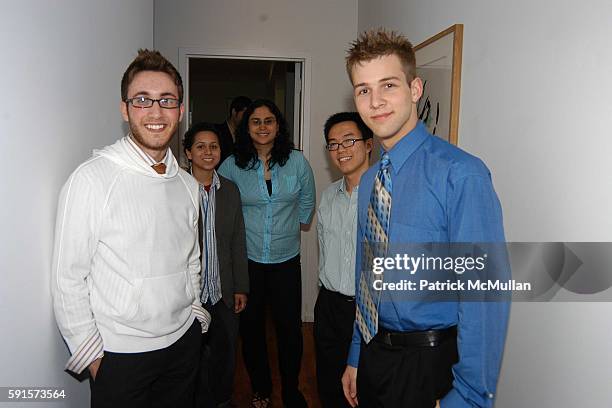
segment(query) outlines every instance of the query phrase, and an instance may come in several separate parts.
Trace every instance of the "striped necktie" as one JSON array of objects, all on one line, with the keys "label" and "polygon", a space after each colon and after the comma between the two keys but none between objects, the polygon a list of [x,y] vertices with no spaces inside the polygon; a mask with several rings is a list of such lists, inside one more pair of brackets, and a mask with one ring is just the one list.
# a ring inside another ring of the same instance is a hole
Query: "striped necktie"
[{"label": "striped necktie", "polygon": [[389,224],[391,209],[391,203],[392,183],[390,175],[390,161],[387,151],[382,156],[379,169],[376,176],[368,207],[364,246],[365,268],[362,268],[357,295],[357,300],[356,320],[365,342],[369,343],[378,331],[378,313],[381,291],[375,291],[372,285],[375,278],[382,280],[383,274],[375,275],[372,270],[373,257],[383,257],[387,255]]}]

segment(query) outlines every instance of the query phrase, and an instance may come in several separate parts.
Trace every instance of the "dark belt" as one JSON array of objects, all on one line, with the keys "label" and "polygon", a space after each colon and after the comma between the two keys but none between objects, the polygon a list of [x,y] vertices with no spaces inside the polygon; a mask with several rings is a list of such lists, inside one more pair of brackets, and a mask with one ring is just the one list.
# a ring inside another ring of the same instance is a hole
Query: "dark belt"
[{"label": "dark belt", "polygon": [[320,290],[325,292],[331,296],[336,297],[342,300],[349,302],[354,302],[355,300],[355,296],[350,296],[343,294],[339,292],[329,290],[324,286],[320,286]]},{"label": "dark belt", "polygon": [[373,340],[382,343],[392,346],[432,347],[436,347],[441,343],[446,340],[457,336],[457,331],[456,326],[452,326],[446,329],[406,332],[400,332],[390,331],[380,326],[378,332]]}]

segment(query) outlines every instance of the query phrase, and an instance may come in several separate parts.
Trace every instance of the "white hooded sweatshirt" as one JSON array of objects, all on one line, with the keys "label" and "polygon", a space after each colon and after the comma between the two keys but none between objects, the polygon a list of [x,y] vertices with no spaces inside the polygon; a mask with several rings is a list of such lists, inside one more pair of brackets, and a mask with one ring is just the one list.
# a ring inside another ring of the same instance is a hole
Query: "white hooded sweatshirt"
[{"label": "white hooded sweatshirt", "polygon": [[166,174],[158,174],[130,147],[126,136],[114,144],[94,153],[92,157],[73,172],[61,191],[58,208],[52,269],[52,290],[54,309],[59,328],[72,354],[66,369],[79,373],[105,350],[124,353],[152,351],[170,346],[186,332],[196,316],[206,331],[210,318],[199,302],[200,270],[198,235],[199,202],[197,181],[179,167],[170,151]]}]

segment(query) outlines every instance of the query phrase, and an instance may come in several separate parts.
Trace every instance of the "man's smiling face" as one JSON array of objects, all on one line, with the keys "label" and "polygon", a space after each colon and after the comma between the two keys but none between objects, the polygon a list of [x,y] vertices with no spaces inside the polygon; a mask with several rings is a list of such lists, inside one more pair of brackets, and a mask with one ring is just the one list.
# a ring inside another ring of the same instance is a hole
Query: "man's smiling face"
[{"label": "man's smiling face", "polygon": [[[372,139],[365,140],[361,140],[363,137],[356,123],[352,121],[344,121],[333,125],[329,131],[328,144],[336,143],[339,144],[338,149],[330,151],[329,153],[333,163],[345,176],[361,171],[362,174],[369,166],[369,155],[372,149]],[[346,148],[342,146],[342,142],[352,139],[355,140],[354,145]]]},{"label": "man's smiling face", "polygon": [[357,64],[353,67],[351,77],[354,90],[354,99],[357,110],[366,124],[380,140],[381,143],[386,150],[390,150],[398,141],[415,127],[418,119],[416,109],[416,105],[422,93],[422,84],[420,79],[416,78],[409,83],[399,58],[394,53]]},{"label": "man's smiling face", "polygon": [[[138,108],[129,103],[121,102],[122,117],[129,123],[129,127],[135,141],[143,150],[156,160],[162,159],[173,135],[176,131],[183,114],[184,108],[183,104],[174,109],[163,109],[157,101],[149,108]],[[170,76],[164,72],[148,71],[142,71],[135,75],[128,88],[127,97],[129,99],[141,96],[153,99],[170,98],[179,99],[178,88]]]}]

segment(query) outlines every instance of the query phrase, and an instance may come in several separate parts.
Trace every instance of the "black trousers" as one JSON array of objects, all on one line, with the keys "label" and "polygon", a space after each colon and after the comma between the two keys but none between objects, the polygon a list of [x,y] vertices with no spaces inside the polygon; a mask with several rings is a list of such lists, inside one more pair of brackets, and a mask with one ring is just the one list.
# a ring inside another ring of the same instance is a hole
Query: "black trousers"
[{"label": "black trousers", "polygon": [[319,397],[323,408],[333,408],[350,407],[343,393],[341,379],[347,364],[347,357],[352,338],[353,328],[355,317],[355,300],[339,293],[327,290],[324,286],[320,288],[314,311],[314,333],[316,356],[316,369]]},{"label": "black trousers", "polygon": [[281,377],[283,403],[287,407],[306,407],[304,398],[297,387],[303,349],[303,343],[301,327],[301,277],[300,256],[295,257],[279,264],[262,264],[249,260],[250,293],[247,305],[240,317],[240,332],[242,340],[242,350],[246,368],[249,375],[253,391],[263,396],[271,395],[272,385],[266,341],[266,306],[269,304],[276,332],[279,366]]},{"label": "black trousers", "polygon": [[105,351],[95,381],[90,380],[92,408],[166,408],[184,407],[189,408],[193,406],[195,381],[198,368],[200,350],[201,332],[200,322],[196,319],[186,333],[177,341],[167,348],[143,353],[116,353]]},{"label": "black trousers", "polygon": [[236,347],[239,323],[239,316],[221,300],[214,305],[207,304],[203,306],[211,313],[212,320],[208,332],[202,335],[202,349],[199,375],[196,393],[196,408],[206,408],[227,405],[231,399],[232,394],[236,359]]},{"label": "black trousers", "polygon": [[376,337],[367,345],[362,341],[357,379],[357,395],[360,408],[393,408],[398,407],[421,408],[435,408],[436,401],[446,395],[452,387],[453,376],[451,368],[458,360],[456,337],[454,336],[443,341],[437,347],[414,347],[390,346],[377,341]]}]

